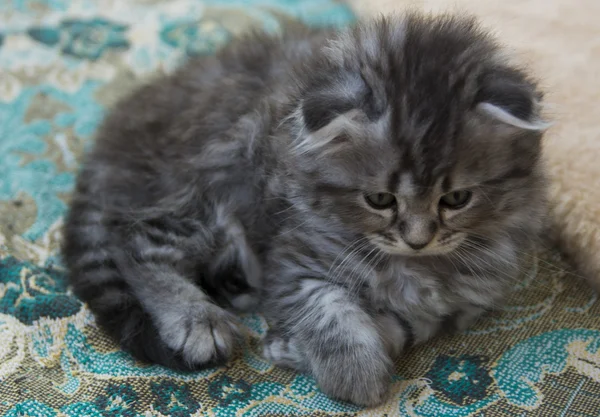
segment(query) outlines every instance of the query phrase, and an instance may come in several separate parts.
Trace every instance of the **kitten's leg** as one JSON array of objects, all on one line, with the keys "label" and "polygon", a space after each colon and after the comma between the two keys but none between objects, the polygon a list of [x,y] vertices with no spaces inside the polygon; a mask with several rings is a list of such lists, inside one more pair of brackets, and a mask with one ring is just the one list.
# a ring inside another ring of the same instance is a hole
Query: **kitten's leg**
[{"label": "kitten's leg", "polygon": [[[156,226],[161,222],[153,222],[130,237],[130,256],[125,261],[126,278],[140,303],[153,319],[161,339],[167,346],[178,354],[186,365],[190,368],[223,361],[230,357],[236,344],[239,334],[236,318],[219,306],[190,279],[190,273],[197,272],[184,267],[196,251],[210,253],[210,239],[215,236],[215,231],[203,230],[199,227],[188,231],[189,237],[173,239],[174,219],[170,219],[170,223],[162,228]],[[237,270],[240,274],[239,280],[243,280],[249,271],[246,258],[241,258],[240,251],[250,251],[248,247],[236,248],[240,236],[229,238],[227,230],[218,232],[226,234],[228,244],[224,246],[219,245],[213,260],[201,260],[201,274],[211,275],[214,269],[211,265],[218,264],[218,270],[225,271]],[[226,287],[226,282],[232,278],[222,274],[212,280],[219,279],[218,287]],[[244,252],[244,256],[251,257],[252,253]],[[224,251],[228,256],[221,256]],[[165,233],[171,234],[167,239]]]},{"label": "kitten's leg", "polygon": [[[392,362],[386,351],[385,345],[372,318],[345,289],[324,281],[312,279],[306,279],[299,282],[298,287],[292,292],[288,292],[271,306],[269,314],[275,319],[279,318],[280,331],[288,337],[287,345],[277,336],[267,338],[265,352],[269,358],[285,366],[294,366],[302,371],[307,370],[315,377],[321,389],[328,395],[357,404],[373,406],[382,402],[389,386],[392,369]],[[299,351],[302,358],[297,357]]]},{"label": "kitten's leg", "polygon": [[182,276],[172,265],[140,263],[136,265],[129,279],[135,294],[140,303],[149,314],[158,331],[161,341],[179,357],[185,366],[191,369],[224,361],[231,356],[238,337],[238,330],[235,317],[218,306],[195,285]]},{"label": "kitten's leg", "polygon": [[380,311],[375,318],[379,331],[379,333],[384,341],[386,348],[386,350],[392,359],[396,358],[406,349],[410,347],[414,344],[414,336],[411,324],[399,315],[388,312]]},{"label": "kitten's leg", "polygon": [[252,310],[258,303],[262,280],[262,267],[246,237],[245,231],[242,225],[234,219],[220,214],[218,224],[219,229],[222,235],[222,247],[210,262],[209,285],[217,291],[222,298],[236,311],[243,312]]},{"label": "kitten's leg", "polygon": [[[103,211],[91,205],[87,199],[80,199],[74,202],[66,224],[63,253],[70,272],[70,280],[76,294],[88,304],[102,327],[106,329],[129,351],[141,360],[158,363],[172,368],[187,369],[200,367],[228,358],[233,351],[238,334],[238,330],[235,318],[213,302],[194,281],[197,270],[197,257],[210,258],[215,251],[215,231],[208,229],[197,221],[181,219],[168,216],[133,224],[113,223],[105,218]],[[209,270],[204,261],[204,269]]]}]

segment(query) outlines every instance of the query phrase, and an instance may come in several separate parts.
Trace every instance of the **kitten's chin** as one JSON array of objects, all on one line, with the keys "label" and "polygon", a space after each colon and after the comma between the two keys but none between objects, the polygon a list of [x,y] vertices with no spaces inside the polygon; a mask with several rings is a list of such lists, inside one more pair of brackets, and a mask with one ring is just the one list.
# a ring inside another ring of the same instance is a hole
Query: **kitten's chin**
[{"label": "kitten's chin", "polygon": [[382,251],[388,254],[393,255],[412,257],[439,256],[450,254],[460,247],[468,235],[461,233],[456,233],[451,238],[441,242],[437,240],[434,241],[424,248],[417,250],[413,249],[402,241],[391,244],[378,236],[373,236],[369,238],[372,244],[373,244]]}]

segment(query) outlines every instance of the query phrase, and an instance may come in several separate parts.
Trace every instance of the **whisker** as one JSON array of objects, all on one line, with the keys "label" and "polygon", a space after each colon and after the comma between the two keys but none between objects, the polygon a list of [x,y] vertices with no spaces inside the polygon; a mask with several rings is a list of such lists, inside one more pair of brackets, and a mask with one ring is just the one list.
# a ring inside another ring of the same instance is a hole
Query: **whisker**
[{"label": "whisker", "polygon": [[[524,267],[518,264],[514,265],[511,264],[511,266],[516,267],[518,273],[514,275],[508,273],[501,268],[501,266],[491,264],[490,261],[482,259],[479,255],[478,257],[475,252],[468,252],[468,255],[475,258],[477,261],[482,262],[489,266],[492,270],[494,274],[495,273],[502,277],[508,278],[515,285],[520,282],[522,282],[524,276],[531,275],[531,269],[524,268]],[[478,246],[473,242],[465,242],[467,247],[462,249],[463,250],[470,248],[474,251],[484,249],[490,249],[484,247]],[[548,290],[553,290],[538,280],[537,282],[538,287],[542,287]],[[536,263],[539,258],[535,257]],[[537,271],[537,262],[535,268]]]},{"label": "whisker", "polygon": [[[587,281],[588,279],[584,276],[576,273],[570,270],[565,269],[560,267],[537,256],[538,261],[548,266],[546,269],[543,265],[539,266],[546,271],[551,272],[561,273],[570,276]],[[516,253],[522,256],[532,256],[532,254],[528,252],[519,249],[515,247],[511,249],[516,251]],[[483,238],[487,240],[487,237],[483,235],[470,231],[464,231],[474,236]],[[554,249],[543,244],[543,242],[536,242],[536,245],[541,246],[543,249],[550,250]],[[511,246],[504,243],[498,241],[494,241],[495,244],[498,244],[506,248]]]},{"label": "whisker", "polygon": [[[348,254],[340,264],[336,266],[336,267],[331,274],[328,274],[328,279],[333,282],[337,282],[339,277],[344,271],[342,268],[347,264],[356,253],[358,253],[368,246],[368,242],[366,238],[363,240],[361,239],[360,243]],[[352,276],[348,276],[348,279],[352,280]]]},{"label": "whisker", "polygon": [[[359,285],[364,282],[365,282],[368,275],[375,267],[386,254],[382,251],[375,247],[374,250],[377,250],[377,253],[370,259],[368,261],[361,271],[357,276],[358,277],[357,284]],[[353,286],[351,290],[354,295],[358,298],[359,294],[357,290],[356,292]],[[371,251],[368,256],[374,251]]]},{"label": "whisker", "polygon": [[350,288],[353,294],[355,291],[355,285],[360,285],[360,279],[358,275],[355,275],[355,270],[356,272],[358,267],[364,267],[365,260],[370,257],[370,255],[374,252],[378,250],[377,247],[373,247],[366,255],[362,257],[362,259],[358,262],[357,263],[352,270],[349,275],[351,279],[352,285]]}]

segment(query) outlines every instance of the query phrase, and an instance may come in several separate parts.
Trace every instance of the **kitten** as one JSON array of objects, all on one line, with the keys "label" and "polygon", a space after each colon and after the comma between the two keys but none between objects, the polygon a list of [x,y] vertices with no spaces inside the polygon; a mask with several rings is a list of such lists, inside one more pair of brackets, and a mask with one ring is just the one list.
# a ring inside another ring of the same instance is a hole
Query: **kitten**
[{"label": "kitten", "polygon": [[231,356],[240,332],[230,310],[251,308],[262,294],[261,308],[271,326],[264,348],[265,356],[277,364],[312,374],[326,394],[361,405],[374,405],[384,400],[395,360],[405,349],[448,328],[464,329],[484,311],[498,304],[518,276],[522,258],[542,228],[545,209],[545,181],[539,155],[544,127],[539,114],[541,96],[534,82],[520,69],[509,64],[495,41],[470,18],[407,15],[366,22],[341,33],[296,30],[281,37],[249,35],[214,56],[192,61],[175,74],[144,87],[116,106],[99,132],[95,146],[82,167],[65,229],[64,254],[75,293],[87,302],[101,324],[138,358],[183,370],[221,362]]}]

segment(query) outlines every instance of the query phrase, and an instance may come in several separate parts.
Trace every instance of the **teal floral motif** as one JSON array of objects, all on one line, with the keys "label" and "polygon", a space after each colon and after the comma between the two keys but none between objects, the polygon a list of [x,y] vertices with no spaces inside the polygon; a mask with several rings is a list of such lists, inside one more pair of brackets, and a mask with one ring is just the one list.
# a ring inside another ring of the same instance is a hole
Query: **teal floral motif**
[{"label": "teal floral motif", "polygon": [[151,385],[151,390],[155,399],[154,404],[154,408],[162,414],[172,417],[188,417],[197,411],[201,406],[199,402],[192,395],[187,384],[183,383],[179,384],[171,380],[153,383]]},{"label": "teal floral motif", "polygon": [[67,317],[75,314],[80,310],[82,303],[74,297],[67,294],[67,284],[65,278],[61,274],[49,269],[43,269],[27,263],[22,263],[11,257],[0,260],[0,308],[0,313],[10,314],[26,325],[30,325],[41,317],[60,318]]},{"label": "teal floral motif", "polygon": [[54,46],[58,45],[63,53],[75,57],[94,61],[101,57],[104,52],[109,49],[126,49],[130,46],[125,34],[129,26],[116,23],[99,17],[88,20],[80,20],[76,19],[68,20],[63,20],[57,29],[40,27],[33,28],[28,31],[29,36],[39,42],[49,46]]},{"label": "teal floral motif", "polygon": [[[0,103],[0,202],[16,199],[21,192],[33,198],[37,211],[31,226],[22,236],[33,241],[41,237],[64,214],[66,206],[57,194],[71,191],[74,180],[74,172],[57,172],[56,167],[52,160],[39,158],[29,163],[23,163],[23,155],[40,157],[47,148],[47,143],[44,139],[58,126],[61,117],[69,116],[72,120],[74,132],[83,139],[92,134],[103,114],[102,109],[95,101],[93,95],[100,84],[87,80],[77,92],[69,94],[48,86],[38,86],[25,89],[12,102]],[[46,94],[70,106],[71,110],[61,113],[52,121],[47,119],[25,122],[24,120],[33,98],[39,94]]]},{"label": "teal floral motif", "polygon": [[38,401],[28,400],[17,404],[6,413],[3,417],[22,417],[26,416],[45,417],[55,417],[57,414],[53,409],[42,403]]},{"label": "teal floral motif", "polygon": [[95,401],[95,405],[102,415],[104,417],[133,417],[136,415],[135,404],[138,398],[136,393],[132,386],[122,384],[115,384],[111,383],[105,390],[105,394],[97,397]]},{"label": "teal floral motif", "polygon": [[[589,329],[560,329],[534,336],[517,344],[502,355],[492,373],[499,388],[508,402],[519,407],[535,408],[541,404],[543,397],[535,386],[548,374],[556,375],[564,372],[570,359],[574,362],[574,355],[568,351],[569,346],[574,343],[583,343],[585,347],[580,354],[600,358],[600,331]],[[586,366],[598,369],[598,362],[592,363],[589,358],[585,358]]]},{"label": "teal floral motif", "polygon": [[208,389],[209,394],[213,399],[218,400],[221,406],[228,406],[235,402],[242,403],[250,399],[251,395],[251,385],[242,380],[235,380],[226,375],[223,375],[218,378],[209,384]]},{"label": "teal floral motif", "polygon": [[231,37],[229,31],[216,21],[208,20],[202,20],[198,22],[179,22],[167,24],[160,33],[161,39],[167,44],[175,48],[184,50],[188,56],[198,56],[210,54],[228,42]]},{"label": "teal floral motif", "polygon": [[484,357],[468,355],[463,355],[456,357],[444,355],[440,355],[436,359],[432,367],[425,377],[431,380],[430,386],[436,391],[441,393],[454,403],[462,406],[467,405],[482,399],[487,395],[488,388],[492,383],[492,379],[488,371],[483,365],[487,361]]},{"label": "teal floral motif", "polygon": [[29,36],[37,41],[46,45],[53,46],[57,44],[60,40],[60,33],[58,30],[51,28],[33,28],[28,31]]},{"label": "teal floral motif", "polygon": [[255,18],[263,25],[263,29],[268,31],[279,30],[280,28],[276,14],[283,14],[293,18],[305,24],[315,27],[343,27],[354,21],[355,17],[350,7],[343,1],[310,0],[209,0],[206,2],[218,6],[226,5],[229,8],[243,8],[248,16]]},{"label": "teal floral motif", "polygon": [[31,13],[39,13],[48,10],[65,10],[69,4],[69,0],[4,0],[0,2],[0,11],[8,10],[9,11],[15,11]]},{"label": "teal floral motif", "polygon": [[93,405],[87,402],[80,402],[78,403],[73,403],[61,408],[61,416],[74,417],[104,417],[102,413]]},{"label": "teal floral motif", "polygon": [[73,359],[79,371],[100,376],[103,378],[117,378],[132,377],[153,378],[157,377],[177,379],[187,381],[209,378],[217,372],[217,368],[207,368],[199,371],[183,373],[159,365],[141,366],[132,358],[130,354],[122,350],[107,352],[101,352],[95,349],[86,335],[73,323],[69,323],[67,333],[65,336],[65,346],[68,350],[69,354]]},{"label": "teal floral motif", "polygon": [[[426,376],[431,380],[431,394],[419,397],[418,403],[411,407],[411,415],[426,417],[450,416],[466,417],[486,408],[502,399],[514,406],[530,411],[542,405],[543,397],[539,387],[547,374],[558,375],[564,372],[569,365],[577,364],[577,355],[582,356],[581,360],[583,364],[579,371],[586,369],[593,373],[598,367],[600,355],[600,331],[589,329],[561,329],[540,334],[519,342],[495,360],[489,375],[493,379],[495,386],[494,391],[481,396],[481,389],[476,388],[470,392],[471,398],[465,405],[441,400],[437,393],[442,393],[444,397],[449,398],[448,391],[463,392],[466,388],[473,389],[475,379],[487,381],[483,358],[462,356],[465,362],[462,366],[457,365],[459,357],[449,361],[437,361]],[[460,375],[451,374],[460,368],[459,372],[469,376],[472,381],[465,381],[463,386],[449,388]],[[400,415],[409,414],[407,404],[400,403]],[[569,352],[574,346],[579,346],[575,351]],[[482,398],[475,401],[477,395]]]},{"label": "teal floral motif", "polygon": [[95,96],[96,90],[101,86],[99,82],[90,80],[85,82],[76,93],[70,93],[53,88],[45,87],[42,88],[42,93],[47,94],[51,97],[68,105],[71,109],[68,111],[57,114],[53,121],[54,125],[60,128],[72,127],[75,134],[85,140],[93,135],[104,114],[104,110],[100,104],[96,101]]}]

